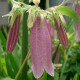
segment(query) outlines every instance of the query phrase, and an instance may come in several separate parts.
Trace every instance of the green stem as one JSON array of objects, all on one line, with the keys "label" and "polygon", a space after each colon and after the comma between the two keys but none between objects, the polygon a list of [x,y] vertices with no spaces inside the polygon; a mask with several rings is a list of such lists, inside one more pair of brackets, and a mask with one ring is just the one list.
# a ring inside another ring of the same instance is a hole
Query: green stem
[{"label": "green stem", "polygon": [[67,60],[65,60],[63,66],[60,77],[60,80],[62,80],[63,75],[65,68]]},{"label": "green stem", "polygon": [[49,0],[46,0],[46,9],[49,8]]},{"label": "green stem", "polygon": [[63,75],[66,65],[67,61],[67,57],[66,50],[64,52],[64,61],[65,59],[62,70],[61,71],[60,80],[62,80]]},{"label": "green stem", "polygon": [[[25,11],[23,17],[22,30],[22,64],[28,52],[28,30],[27,21],[28,15]],[[27,64],[28,63],[26,63],[23,70],[22,71],[22,80],[28,80],[27,72],[29,68]],[[29,0],[24,0],[23,2],[27,4],[28,4]]]},{"label": "green stem", "polygon": [[20,68],[15,78],[15,80],[17,80],[24,67],[28,58],[30,57],[30,53],[29,52],[26,56],[26,57],[23,62],[23,63]]},{"label": "green stem", "polygon": [[[28,53],[28,28],[26,22],[27,22],[27,18],[28,14],[27,16],[25,12],[23,16],[23,20],[22,33],[22,64],[27,54],[25,53]],[[23,70],[22,73],[22,80],[26,80],[27,79],[27,75],[28,67],[27,62],[26,65],[25,65]]]}]

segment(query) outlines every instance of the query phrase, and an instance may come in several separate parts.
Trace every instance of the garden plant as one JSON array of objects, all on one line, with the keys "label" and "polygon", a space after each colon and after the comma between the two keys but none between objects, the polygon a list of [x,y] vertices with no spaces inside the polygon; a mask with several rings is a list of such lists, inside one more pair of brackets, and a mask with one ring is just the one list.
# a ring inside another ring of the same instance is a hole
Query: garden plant
[{"label": "garden plant", "polygon": [[[61,4],[51,7],[50,6],[49,1],[51,0],[44,0],[45,4],[45,9],[40,6],[40,4],[42,0],[7,0],[8,4],[9,4],[11,9],[10,12],[2,16],[3,18],[8,17],[8,26],[7,28],[4,24],[0,29],[0,80],[80,80],[80,0],[73,0],[73,3],[70,2],[70,0],[63,0]],[[70,8],[69,6],[70,4]]]}]

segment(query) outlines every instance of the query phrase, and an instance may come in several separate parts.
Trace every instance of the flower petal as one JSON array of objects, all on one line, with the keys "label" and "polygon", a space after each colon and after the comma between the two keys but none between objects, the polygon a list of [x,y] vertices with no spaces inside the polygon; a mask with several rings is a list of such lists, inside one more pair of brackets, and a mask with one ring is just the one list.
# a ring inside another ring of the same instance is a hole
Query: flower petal
[{"label": "flower petal", "polygon": [[43,63],[43,59],[42,46],[42,42],[41,37],[42,35],[40,27],[41,28],[40,26],[41,18],[39,17],[38,16],[31,30],[30,41],[30,46],[31,54],[32,68],[33,73],[36,79],[37,78],[41,77],[41,75],[43,74],[44,68]]},{"label": "flower petal", "polygon": [[49,23],[47,23],[49,32],[50,32],[51,38],[55,37],[54,36],[54,31],[51,24]]},{"label": "flower petal", "polygon": [[51,38],[50,31],[49,33],[47,22],[45,18],[43,21],[42,27],[41,31],[42,29],[42,45],[43,43],[42,47],[43,49],[42,50],[44,62],[44,67],[48,74],[52,76],[54,76],[54,68],[52,64],[52,45],[51,41],[52,43]]},{"label": "flower petal", "polygon": [[14,49],[16,45],[18,38],[19,31],[20,21],[20,15],[18,15],[15,20],[12,26],[12,28],[11,26],[9,32],[8,36],[6,48],[8,53],[11,53]]},{"label": "flower petal", "polygon": [[[80,40],[80,24],[78,23],[76,23],[76,39],[79,40]],[[78,12],[76,13],[80,15],[80,4],[76,4],[75,7],[75,11]]]}]

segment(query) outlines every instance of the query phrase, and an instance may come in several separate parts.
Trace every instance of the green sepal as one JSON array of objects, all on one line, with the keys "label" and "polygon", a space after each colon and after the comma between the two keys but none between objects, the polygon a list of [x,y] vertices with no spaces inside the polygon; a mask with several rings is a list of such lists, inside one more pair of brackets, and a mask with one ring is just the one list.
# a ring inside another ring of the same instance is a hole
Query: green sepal
[{"label": "green sepal", "polygon": [[53,12],[52,16],[54,20],[54,24],[56,27],[55,21],[56,20],[58,24],[57,23],[58,26],[57,27],[60,28],[60,19],[59,14],[56,13],[55,15]]},{"label": "green sepal", "polygon": [[20,23],[22,21],[23,17],[23,13],[22,9],[18,8],[19,9],[14,10],[11,16],[9,16],[9,25],[12,26],[17,16],[20,15]]}]

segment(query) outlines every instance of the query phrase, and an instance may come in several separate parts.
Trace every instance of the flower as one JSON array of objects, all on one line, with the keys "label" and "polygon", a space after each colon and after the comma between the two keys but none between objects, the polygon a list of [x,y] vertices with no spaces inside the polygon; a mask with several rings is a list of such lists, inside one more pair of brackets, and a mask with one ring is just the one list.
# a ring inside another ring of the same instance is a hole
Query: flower
[{"label": "flower", "polygon": [[18,38],[19,31],[20,23],[20,15],[17,15],[14,22],[10,28],[7,41],[6,49],[8,53],[11,53],[14,49],[16,46],[16,45]]},{"label": "flower", "polygon": [[52,45],[51,37],[48,27],[48,25],[46,19],[43,19],[42,25],[40,25],[41,23],[41,17],[38,16],[35,21],[33,26],[31,30],[30,39],[30,46],[31,54],[32,68],[33,73],[35,77],[36,78],[37,78],[41,77],[44,71],[45,70],[49,75],[54,76],[54,68],[52,62],[52,47],[51,43]]},{"label": "flower", "polygon": [[64,48],[67,48],[68,46],[68,40],[65,28],[64,27],[60,18],[59,19],[59,26],[57,21],[58,20],[54,19],[56,29],[58,36],[60,42]]},{"label": "flower", "polygon": [[55,37],[54,36],[54,29],[53,29],[51,24],[49,23],[47,23],[49,32],[50,32],[51,38]]},{"label": "flower", "polygon": [[[76,23],[76,39],[79,40],[80,40],[80,23]],[[76,4],[75,6],[75,10],[79,16],[80,14],[80,4]]]}]

